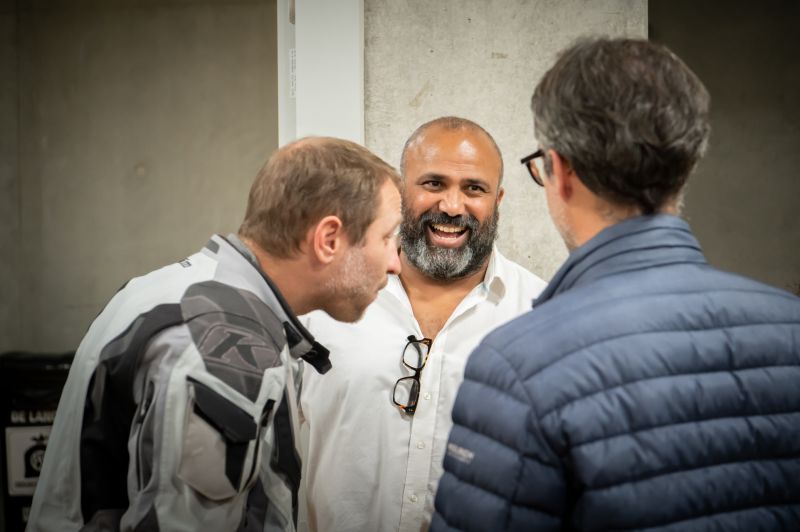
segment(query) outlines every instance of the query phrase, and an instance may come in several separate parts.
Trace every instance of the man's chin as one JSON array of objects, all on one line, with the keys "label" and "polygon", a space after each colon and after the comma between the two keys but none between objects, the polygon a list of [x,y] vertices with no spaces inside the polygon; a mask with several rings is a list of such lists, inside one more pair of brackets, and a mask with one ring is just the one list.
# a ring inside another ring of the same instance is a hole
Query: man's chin
[{"label": "man's chin", "polygon": [[351,306],[348,308],[324,309],[324,310],[331,318],[344,323],[354,323],[360,321],[364,316],[368,307],[377,299],[377,291],[366,304],[360,304],[357,306]]},{"label": "man's chin", "polygon": [[365,309],[358,313],[354,311],[344,311],[341,309],[331,310],[333,309],[324,309],[325,312],[333,319],[340,322],[347,323],[354,323],[360,320],[364,316]]}]

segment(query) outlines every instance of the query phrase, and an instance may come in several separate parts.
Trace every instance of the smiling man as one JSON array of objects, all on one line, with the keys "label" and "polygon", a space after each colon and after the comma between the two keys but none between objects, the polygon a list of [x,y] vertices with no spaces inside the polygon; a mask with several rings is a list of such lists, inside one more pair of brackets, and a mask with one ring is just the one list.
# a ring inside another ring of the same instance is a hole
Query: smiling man
[{"label": "smiling man", "polygon": [[465,118],[443,117],[420,126],[405,144],[402,159],[403,220],[400,229],[402,275],[389,275],[389,282],[358,324],[343,326],[320,313],[307,315],[309,329],[330,349],[334,368],[322,379],[306,371],[301,398],[305,444],[303,462],[307,510],[305,526],[301,515],[300,528],[321,531],[417,531],[427,528],[451,422],[450,412],[468,355],[488,331],[530,309],[532,299],[544,288],[544,281],[502,256],[494,246],[502,197],[502,157],[493,139],[483,128]]}]

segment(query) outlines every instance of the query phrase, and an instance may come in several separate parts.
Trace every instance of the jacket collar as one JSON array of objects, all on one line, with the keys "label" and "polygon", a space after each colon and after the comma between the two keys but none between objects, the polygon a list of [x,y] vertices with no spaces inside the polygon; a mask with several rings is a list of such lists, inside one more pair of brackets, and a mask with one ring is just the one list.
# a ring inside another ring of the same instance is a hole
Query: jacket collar
[{"label": "jacket collar", "polygon": [[603,230],[583,245],[572,252],[567,260],[556,273],[541,295],[534,301],[534,306],[538,306],[561,293],[575,287],[609,275],[674,263],[706,263],[701,248],[686,222],[677,217],[669,215],[653,215],[630,218]]},{"label": "jacket collar", "polygon": [[219,252],[221,246],[232,248],[235,255],[245,259],[256,271],[266,284],[265,290],[261,294],[261,298],[282,322],[290,353],[295,358],[301,358],[313,366],[319,373],[324,374],[332,367],[329,358],[329,350],[317,342],[308,330],[302,325],[274,282],[267,276],[250,250],[235,234],[229,234],[226,238],[215,234],[206,246],[206,249],[215,254]]}]

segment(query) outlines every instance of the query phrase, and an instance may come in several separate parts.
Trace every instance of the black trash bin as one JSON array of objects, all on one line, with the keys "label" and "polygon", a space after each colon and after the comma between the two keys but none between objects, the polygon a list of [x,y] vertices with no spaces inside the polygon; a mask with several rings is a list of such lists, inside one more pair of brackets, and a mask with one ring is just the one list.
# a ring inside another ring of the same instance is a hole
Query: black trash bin
[{"label": "black trash bin", "polygon": [[0,355],[0,413],[2,417],[3,436],[0,440],[3,482],[3,520],[5,532],[23,531],[26,524],[36,483],[38,479],[47,442],[57,406],[73,358],[75,353],[53,354],[43,354],[24,352],[7,352]]}]

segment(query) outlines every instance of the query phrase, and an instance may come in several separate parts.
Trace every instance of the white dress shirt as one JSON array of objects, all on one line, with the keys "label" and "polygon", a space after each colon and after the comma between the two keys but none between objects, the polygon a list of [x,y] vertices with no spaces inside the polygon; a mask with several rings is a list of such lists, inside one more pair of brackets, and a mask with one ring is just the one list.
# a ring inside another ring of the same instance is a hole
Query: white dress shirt
[{"label": "white dress shirt", "polygon": [[451,411],[468,356],[486,334],[498,326],[531,309],[532,301],[545,286],[545,282],[520,266],[506,259],[495,249],[492,253],[484,280],[461,301],[433,342],[428,360],[420,375],[421,385],[417,409],[413,416],[404,413],[391,400],[396,379],[414,374],[402,364],[401,356],[409,335],[424,337],[398,276],[390,276],[388,284],[357,324],[338,323],[320,311],[305,315],[306,324],[317,340],[331,350],[332,369],[323,376],[311,371],[304,372],[300,404],[302,424],[301,446],[305,499],[301,496],[300,529],[335,532],[420,531],[428,528],[448,437],[452,425]]}]

